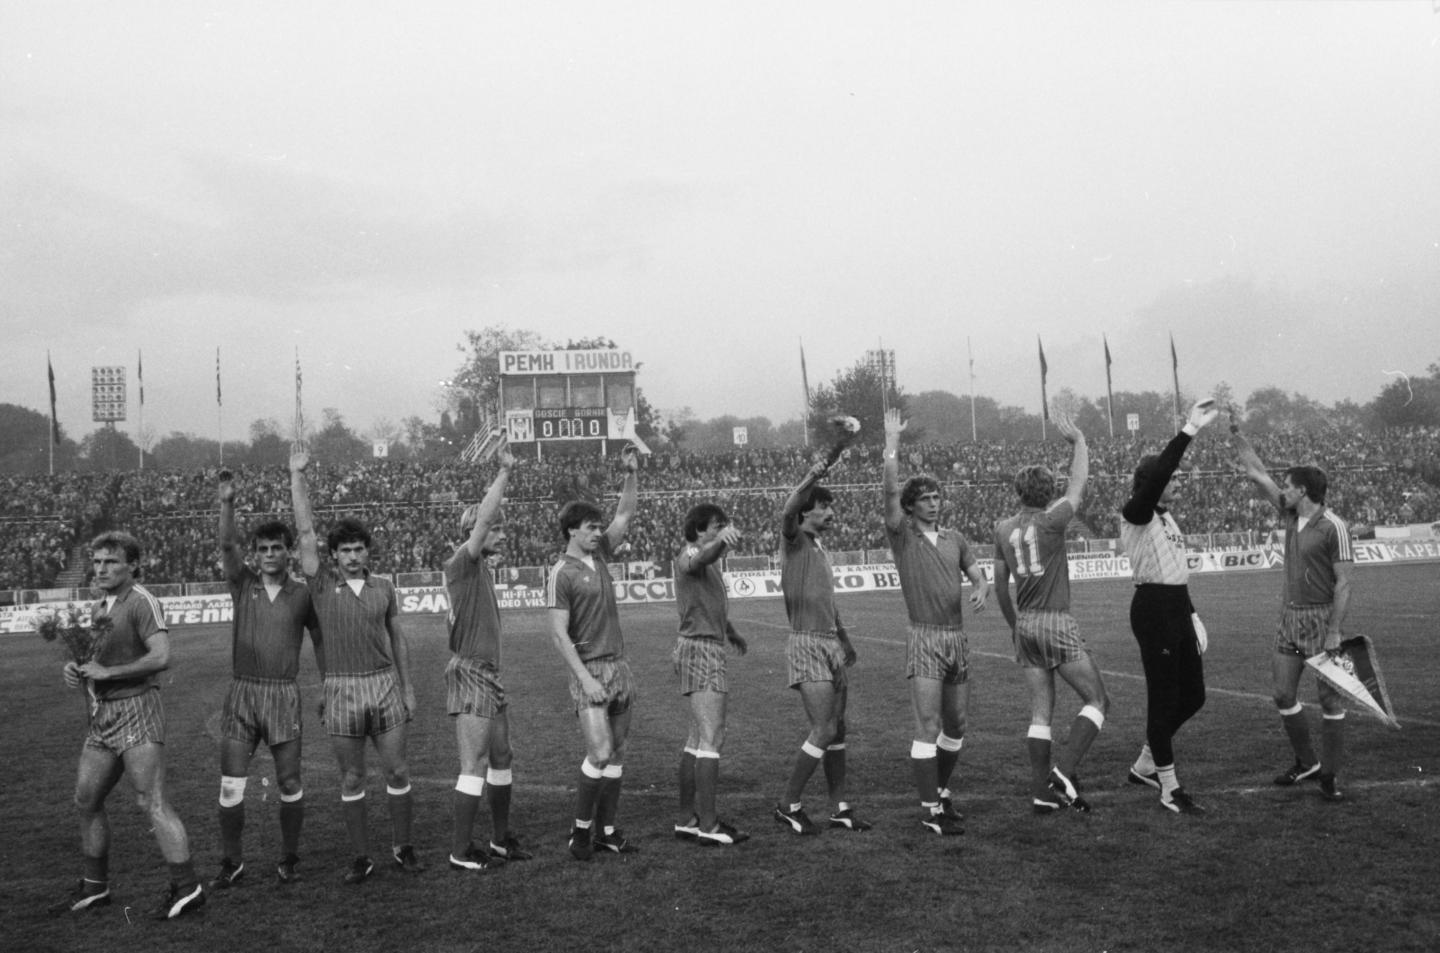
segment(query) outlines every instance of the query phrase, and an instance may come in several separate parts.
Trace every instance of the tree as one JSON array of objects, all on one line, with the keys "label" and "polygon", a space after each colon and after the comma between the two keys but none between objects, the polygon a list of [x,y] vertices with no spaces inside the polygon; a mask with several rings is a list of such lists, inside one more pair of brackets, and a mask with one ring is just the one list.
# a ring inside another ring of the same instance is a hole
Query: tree
[{"label": "tree", "polygon": [[[50,460],[50,432],[51,424],[49,416],[15,404],[0,403],[0,473],[44,473],[48,471]],[[62,429],[61,438],[55,448],[56,469],[72,467],[76,449],[74,442],[64,437]]]},{"label": "tree", "polygon": [[1431,426],[1440,425],[1440,363],[1433,363],[1428,368],[1429,377],[1398,377],[1384,387],[1368,408],[1382,426]]},{"label": "tree", "polygon": [[310,453],[316,459],[328,464],[335,464],[359,462],[371,458],[371,445],[348,429],[339,410],[325,407],[322,411],[322,425],[310,442]]},{"label": "tree", "polygon": [[108,424],[95,430],[82,439],[80,447],[81,464],[84,469],[95,471],[115,471],[135,469],[138,459],[139,449],[128,434]]},{"label": "tree", "polygon": [[[861,361],[850,369],[838,373],[832,382],[820,385],[811,395],[810,410],[811,443],[818,446],[828,445],[835,439],[828,422],[836,414],[856,417],[861,423],[859,444],[883,444],[883,414],[886,406],[897,408],[906,416],[908,399],[892,380],[882,382],[881,372]],[[917,442],[926,438],[917,424],[906,429],[905,437],[908,442]]]},{"label": "tree", "polygon": [[250,444],[244,457],[245,462],[253,466],[284,465],[288,463],[291,448],[290,441],[282,433],[278,422],[271,418],[254,420],[250,427]]},{"label": "tree", "polygon": [[157,442],[149,455],[152,465],[158,469],[178,469],[195,470],[216,465],[219,458],[219,446],[214,439],[196,437],[190,434],[179,432],[172,432]]},{"label": "tree", "polygon": [[1245,402],[1245,421],[1247,429],[1262,433],[1271,431],[1292,433],[1326,429],[1334,426],[1324,406],[1312,399],[1296,393],[1292,394],[1272,385],[1255,390]]}]

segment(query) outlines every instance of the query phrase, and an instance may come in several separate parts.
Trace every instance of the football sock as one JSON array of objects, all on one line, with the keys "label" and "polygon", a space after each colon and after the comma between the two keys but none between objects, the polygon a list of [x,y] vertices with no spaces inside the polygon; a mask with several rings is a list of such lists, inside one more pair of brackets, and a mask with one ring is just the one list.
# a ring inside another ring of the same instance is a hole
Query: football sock
[{"label": "football sock", "polygon": [[1321,728],[1321,773],[1333,776],[1339,774],[1343,762],[1344,722],[1344,711],[1337,715],[1325,714],[1322,719]]},{"label": "football sock", "polygon": [[912,740],[910,755],[913,778],[922,805],[938,804],[937,794],[938,790],[936,782],[938,775],[936,745]]},{"label": "football sock", "polygon": [[1032,786],[1035,792],[1043,792],[1043,796],[1048,796],[1048,781],[1051,768],[1051,730],[1049,726],[1032,724],[1028,729],[1026,746],[1032,773]]},{"label": "football sock", "polygon": [[603,777],[602,769],[596,768],[587,759],[582,762],[577,788],[576,815],[577,823],[582,820],[587,822],[585,826],[595,817],[596,805]]},{"label": "football sock", "polygon": [[1177,777],[1174,764],[1165,766],[1157,766],[1156,770],[1161,782],[1161,786],[1162,798],[1168,798],[1169,795],[1180,786]]},{"label": "football sock", "polygon": [[407,782],[403,788],[393,788],[387,785],[387,801],[392,827],[392,843],[397,847],[411,844],[411,837],[413,806],[413,800],[410,786]]},{"label": "football sock", "polygon": [[1289,739],[1298,762],[1305,766],[1313,765],[1318,761],[1313,747],[1308,723],[1301,704],[1297,702],[1291,709],[1280,710],[1284,730]]},{"label": "football sock", "polygon": [[486,786],[492,822],[492,835],[495,843],[500,844],[509,836],[509,819],[513,788],[513,777],[510,769],[496,769],[492,767],[487,770]]},{"label": "football sock", "polygon": [[846,752],[844,742],[839,742],[829,746],[826,751],[822,762],[827,783],[827,789],[831,801],[837,804],[843,802],[845,796],[846,780]]},{"label": "football sock", "polygon": [[279,821],[284,851],[286,855],[297,855],[304,817],[303,791],[298,791],[293,795],[280,795]]},{"label": "football sock", "polygon": [[813,745],[807,740],[802,746],[795,760],[785,793],[786,802],[793,805],[800,802],[803,790],[824,756],[824,750]]},{"label": "football sock", "polygon": [[472,842],[474,825],[482,798],[474,782],[482,780],[477,777],[462,775],[455,788],[453,799],[453,818],[451,856],[462,859]]},{"label": "football sock", "polygon": [[937,789],[944,789],[948,786],[959,759],[963,745],[963,737],[950,737],[942,732],[938,737],[936,742],[937,752]]},{"label": "football sock", "polygon": [[365,793],[362,791],[355,795],[342,795],[342,809],[346,830],[354,853],[356,857],[368,856],[368,822],[365,799]]},{"label": "football sock", "polygon": [[695,771],[695,792],[693,812],[699,820],[702,829],[708,830],[716,823],[716,798],[720,761],[718,752],[702,750],[697,752]]},{"label": "football sock", "polygon": [[695,798],[697,785],[696,772],[697,763],[695,750],[687,747],[682,753],[679,764],[678,773],[678,782],[679,804],[681,814],[686,816],[697,813],[695,805]]},{"label": "football sock", "polygon": [[1069,737],[1062,755],[1056,766],[1067,778],[1072,777],[1076,768],[1103,727],[1104,713],[1094,706],[1086,705],[1081,710],[1072,723]]}]

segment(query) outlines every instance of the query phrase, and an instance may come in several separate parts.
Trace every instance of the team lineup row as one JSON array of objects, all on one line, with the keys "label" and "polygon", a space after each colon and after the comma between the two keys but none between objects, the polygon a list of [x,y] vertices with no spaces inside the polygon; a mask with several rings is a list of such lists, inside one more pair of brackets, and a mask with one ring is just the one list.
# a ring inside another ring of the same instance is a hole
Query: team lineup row
[{"label": "team lineup row", "polygon": [[[307,488],[308,454],[297,450],[290,465],[295,528],[271,521],[253,528],[248,548],[236,532],[234,480],[220,474],[218,537],[233,604],[232,679],[222,712],[219,823],[223,861],[209,888],[225,888],[243,876],[244,794],[252,756],[262,741],[272,752],[280,795],[281,882],[295,879],[304,809],[300,772],[298,662],[307,630],[324,686],[320,712],[340,769],[342,813],[354,859],[343,880],[358,885],[372,874],[365,794],[367,739],[380,757],[391,824],[393,864],[408,872],[424,870],[411,842],[412,800],[406,757],[406,726],[416,708],[411,667],[393,585],[368,570],[370,534],[356,519],[341,519],[327,533],[329,558],[322,561]],[[66,684],[87,690],[91,713],[76,780],[84,876],[53,913],[73,913],[109,904],[107,795],[123,775],[130,779],[151,822],[171,879],[155,915],[168,920],[205,904],[184,826],[164,793],[164,721],[156,675],[169,666],[169,638],[158,602],[135,581],[141,544],[127,533],[107,533],[93,541],[95,652],[63,669]],[[1034,813],[1091,810],[1075,782],[1078,766],[1105,723],[1109,703],[1102,679],[1071,615],[1065,531],[1084,495],[1090,467],[1085,436],[1062,418],[1056,426],[1074,450],[1065,492],[1047,466],[1025,466],[1014,476],[1020,510],[995,524],[995,598],[1009,627],[1033,702],[1026,740]],[[885,415],[883,471],[884,522],[908,614],[907,669],[916,723],[910,754],[922,828],[944,837],[964,831],[948,787],[963,746],[969,691],[962,582],[969,577],[971,611],[983,610],[992,592],[963,534],[939,526],[941,486],[926,474],[899,481],[899,444],[906,425],[894,409]],[[567,502],[557,520],[566,547],[546,581],[551,640],[564,662],[584,744],[567,849],[576,860],[635,850],[617,823],[633,690],[609,567],[636,511],[638,458],[626,448],[624,484],[611,519],[589,501]],[[460,519],[463,540],[443,567],[450,600],[446,706],[454,720],[459,760],[448,867],[475,872],[530,856],[510,830],[511,759],[506,693],[500,676],[501,624],[489,562],[506,544],[503,499],[515,458],[502,444],[494,481]],[[1170,509],[1179,492],[1172,478],[1193,436],[1218,416],[1209,400],[1200,402],[1161,453],[1138,460],[1121,534],[1137,583],[1130,613],[1147,683],[1146,740],[1129,780],[1158,789],[1160,805],[1179,816],[1205,813],[1177,779],[1173,737],[1204,703],[1204,631],[1188,594],[1184,540]],[[842,443],[792,489],[783,508],[781,589],[791,629],[786,648],[788,684],[799,692],[809,727],[772,816],[796,836],[817,834],[802,797],[817,768],[823,767],[832,829],[867,830],[846,797],[847,670],[856,654],[835,603],[831,568],[821,539],[836,520],[832,494],[821,484]],[[1336,779],[1343,752],[1343,698],[1321,682],[1322,729],[1318,756],[1297,693],[1305,657],[1338,647],[1350,591],[1351,543],[1344,523],[1325,508],[1326,476],[1318,467],[1292,467],[1278,486],[1244,437],[1235,433],[1238,464],[1278,511],[1285,528],[1284,609],[1273,650],[1274,697],[1296,758],[1276,784],[1318,778],[1324,798],[1342,798]],[[674,574],[680,632],[672,659],[691,712],[681,763],[677,837],[724,847],[748,837],[717,814],[716,793],[726,718],[726,653],[747,646],[730,621],[720,560],[741,537],[719,506],[705,502],[688,512]],[[1081,705],[1063,746],[1051,752],[1056,675],[1077,693]],[[487,847],[473,842],[483,806],[492,820]]]}]

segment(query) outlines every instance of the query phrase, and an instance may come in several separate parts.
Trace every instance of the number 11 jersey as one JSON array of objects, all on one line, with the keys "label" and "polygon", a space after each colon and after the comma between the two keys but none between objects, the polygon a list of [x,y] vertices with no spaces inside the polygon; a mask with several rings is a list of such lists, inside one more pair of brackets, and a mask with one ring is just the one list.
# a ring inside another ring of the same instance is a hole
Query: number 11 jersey
[{"label": "number 11 jersey", "polygon": [[1024,507],[1018,514],[996,522],[995,541],[998,557],[1004,559],[1016,581],[1016,608],[1021,611],[1068,611],[1070,604],[1068,565],[1065,532],[1074,515],[1074,506],[1063,496],[1044,509]]}]

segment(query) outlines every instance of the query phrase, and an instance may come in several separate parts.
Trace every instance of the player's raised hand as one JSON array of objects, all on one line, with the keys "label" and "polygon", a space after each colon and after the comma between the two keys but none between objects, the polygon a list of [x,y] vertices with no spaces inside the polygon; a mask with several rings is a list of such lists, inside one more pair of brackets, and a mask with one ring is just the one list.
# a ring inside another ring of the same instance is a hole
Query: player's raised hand
[{"label": "player's raised hand", "polygon": [[743,535],[733,524],[728,524],[718,532],[716,538],[718,540],[726,546],[733,548],[739,543]]},{"label": "player's raised hand", "polygon": [[1190,410],[1187,423],[1191,427],[1198,431],[1216,420],[1219,414],[1219,408],[1214,398],[1206,398],[1197,402]]},{"label": "player's raised hand", "polygon": [[292,451],[290,458],[289,467],[292,472],[302,472],[310,465],[311,459],[307,451],[298,448]]},{"label": "player's raised hand", "polygon": [[235,495],[235,490],[232,472],[227,469],[221,469],[218,474],[217,492],[219,501],[223,503],[233,502]]},{"label": "player's raised hand", "polygon": [[513,468],[517,459],[509,448],[508,437],[502,434],[497,451],[497,459],[500,467],[506,469]]},{"label": "player's raised hand", "polygon": [[907,422],[903,421],[898,408],[889,408],[884,413],[884,432],[888,442],[892,438],[898,440],[899,436],[907,427]]},{"label": "player's raised hand", "polygon": [[1084,441],[1084,436],[1068,414],[1056,414],[1054,420],[1057,431],[1072,445]]}]

